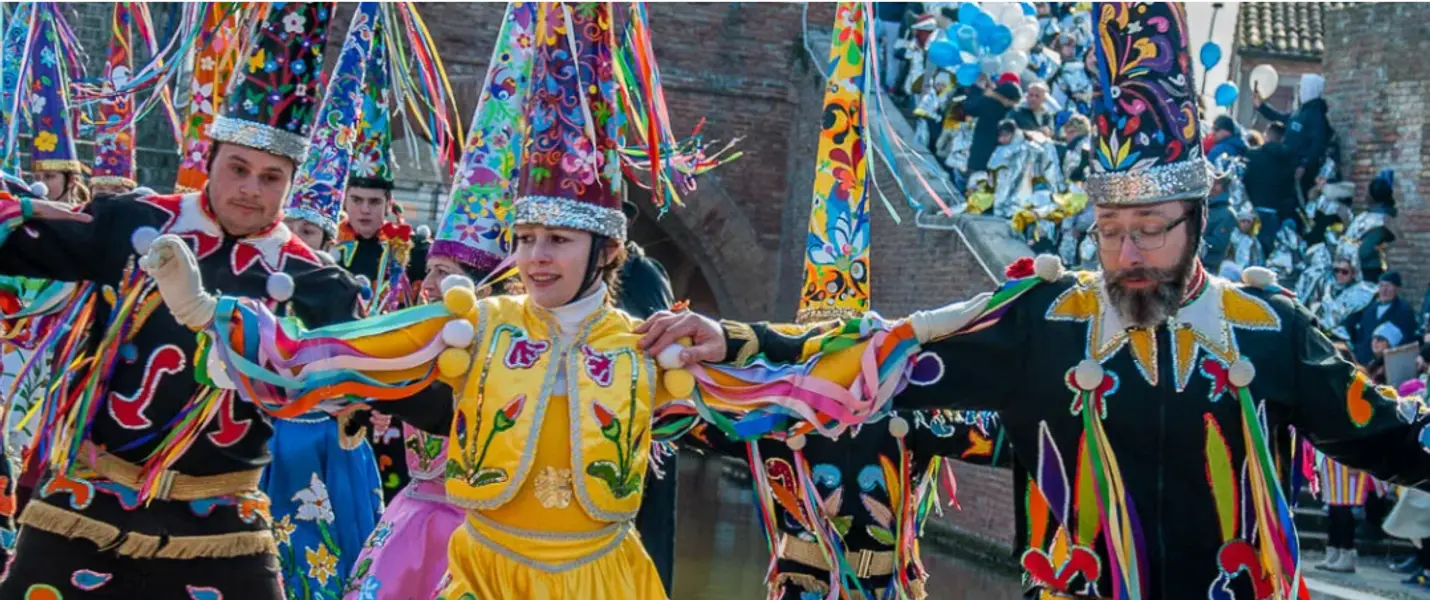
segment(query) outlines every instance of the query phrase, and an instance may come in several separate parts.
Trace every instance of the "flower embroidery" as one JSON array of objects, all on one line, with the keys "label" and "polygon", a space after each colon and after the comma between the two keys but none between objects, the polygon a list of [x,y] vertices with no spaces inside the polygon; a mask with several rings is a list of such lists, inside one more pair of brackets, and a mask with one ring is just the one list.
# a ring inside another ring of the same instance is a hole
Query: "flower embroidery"
[{"label": "flower embroidery", "polygon": [[279,545],[286,545],[291,543],[291,535],[296,530],[296,526],[292,523],[289,515],[284,515],[282,519],[273,524],[273,533],[276,540]]},{"label": "flower embroidery", "polygon": [[493,427],[494,431],[499,433],[507,430],[514,426],[516,419],[520,414],[526,400],[526,394],[519,394],[499,411],[495,415]]},{"label": "flower embroidery", "polygon": [[550,348],[550,343],[546,341],[537,341],[525,339],[520,339],[513,342],[504,360],[505,366],[514,369],[528,369],[535,365],[541,355]]},{"label": "flower embroidery", "polygon": [[587,373],[601,387],[610,387],[613,377],[614,356],[599,352],[586,345],[581,348]]},{"label": "flower embroidery", "polygon": [[43,113],[47,102],[47,98],[38,94],[31,94],[29,99],[30,111],[34,114],[38,114]]},{"label": "flower embroidery", "polygon": [[200,60],[200,69],[203,71],[210,71],[214,70],[216,63],[215,59],[211,56],[207,55]]},{"label": "flower embroidery", "polygon": [[34,143],[37,149],[44,152],[53,152],[57,146],[58,140],[57,135],[49,131],[42,131],[34,138]]},{"label": "flower embroidery", "polygon": [[559,469],[548,465],[538,475],[534,483],[535,493],[543,508],[567,508],[570,504],[573,494],[572,489],[573,475],[570,469]]},{"label": "flower embroidery", "polygon": [[368,541],[371,548],[379,548],[383,547],[390,537],[392,530],[391,522],[387,521],[381,521],[377,527],[375,528]]},{"label": "flower embroidery", "polygon": [[301,14],[295,12],[287,14],[283,19],[284,28],[286,33],[300,34],[304,32],[304,26],[306,23],[306,18]]},{"label": "flower embroidery", "polygon": [[382,583],[375,577],[367,577],[363,582],[362,586],[359,592],[358,600],[376,600],[379,598],[378,593]]},{"label": "flower embroidery", "polygon": [[319,521],[325,523],[333,523],[335,518],[329,496],[324,482],[315,473],[311,475],[310,486],[296,493],[292,499],[301,503],[297,512],[297,519],[307,521]]},{"label": "flower embroidery", "polygon": [[326,586],[329,579],[336,576],[337,557],[329,552],[326,545],[319,545],[316,551],[305,547],[305,554],[309,568],[308,577],[317,580],[320,585]]}]

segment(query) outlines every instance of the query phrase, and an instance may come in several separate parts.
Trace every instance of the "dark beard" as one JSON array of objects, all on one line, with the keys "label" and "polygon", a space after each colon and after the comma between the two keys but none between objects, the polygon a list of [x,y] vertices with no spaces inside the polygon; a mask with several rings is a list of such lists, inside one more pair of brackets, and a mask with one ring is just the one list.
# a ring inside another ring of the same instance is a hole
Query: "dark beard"
[{"label": "dark beard", "polygon": [[[1153,328],[1175,313],[1185,295],[1187,283],[1195,261],[1195,255],[1188,253],[1174,269],[1160,269],[1148,267],[1140,267],[1114,272],[1105,272],[1104,277],[1109,298],[1126,324],[1132,327]],[[1157,284],[1149,289],[1130,289],[1125,286],[1125,281],[1130,278],[1138,278],[1152,281]]]}]

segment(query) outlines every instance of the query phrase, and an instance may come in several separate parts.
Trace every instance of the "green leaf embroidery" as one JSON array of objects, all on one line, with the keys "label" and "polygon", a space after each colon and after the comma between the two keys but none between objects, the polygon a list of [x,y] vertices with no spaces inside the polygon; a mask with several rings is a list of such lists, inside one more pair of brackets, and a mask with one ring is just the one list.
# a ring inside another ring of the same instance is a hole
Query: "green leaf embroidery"
[{"label": "green leaf embroidery", "polygon": [[841,539],[844,538],[852,527],[854,517],[850,515],[844,515],[831,518],[831,522]]},{"label": "green leaf embroidery", "polygon": [[624,487],[621,477],[618,474],[618,466],[614,462],[606,460],[598,460],[587,464],[586,473],[591,476],[600,479],[606,483],[613,493],[617,493],[618,489]]},{"label": "green leaf embroidery", "polygon": [[493,467],[488,467],[482,469],[469,479],[469,484],[474,487],[479,487],[506,482],[508,479],[508,475],[504,469]]},{"label": "green leaf embroidery", "polygon": [[888,530],[881,527],[871,525],[866,527],[866,530],[873,539],[882,544],[891,546],[896,543],[895,536]]}]

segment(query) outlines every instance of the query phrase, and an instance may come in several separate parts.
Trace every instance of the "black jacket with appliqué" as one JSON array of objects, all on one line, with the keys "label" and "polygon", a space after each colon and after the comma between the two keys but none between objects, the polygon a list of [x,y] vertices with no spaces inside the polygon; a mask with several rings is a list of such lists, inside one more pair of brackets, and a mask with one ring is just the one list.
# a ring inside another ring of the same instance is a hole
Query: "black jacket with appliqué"
[{"label": "black jacket with appliqu\u00e9", "polygon": [[[1267,598],[1274,592],[1272,567],[1258,559],[1257,544],[1296,539],[1292,528],[1279,538],[1260,538],[1270,527],[1255,517],[1259,498],[1274,510],[1288,470],[1289,428],[1337,461],[1392,483],[1427,488],[1430,476],[1425,413],[1417,403],[1400,402],[1391,390],[1378,387],[1337,353],[1310,313],[1277,287],[1258,288],[1207,276],[1200,269],[1191,293],[1173,318],[1153,329],[1128,329],[1108,302],[1099,272],[1077,272],[1031,286],[1008,300],[1008,290],[1028,284],[1024,279],[1009,283],[996,296],[983,295],[953,307],[980,315],[955,334],[923,344],[919,361],[937,362],[937,375],[895,397],[895,410],[955,409],[996,411],[1019,464],[1029,473],[1057,528],[1022,554],[1022,565],[1038,588],[1080,596],[1112,597],[1114,561],[1108,523],[1098,500],[1099,489],[1123,489],[1130,502],[1107,502],[1130,541],[1118,555],[1132,557],[1140,598]],[[786,335],[786,327],[725,323],[729,358],[757,351],[774,362],[800,361],[806,335]],[[1100,395],[1090,398],[1079,395],[1076,370],[1085,361],[1086,380]],[[1249,378],[1245,405],[1234,382]],[[1289,578],[1297,567],[1288,560],[1280,569]],[[1093,449],[1104,464],[1115,468],[1094,468]],[[1265,426],[1243,421],[1248,413]]]},{"label": "black jacket with appliqu\u00e9", "polygon": [[[270,275],[281,271],[293,279],[292,294],[285,304],[311,328],[354,320],[359,288],[352,276],[310,250],[280,222],[256,235],[239,238],[227,235],[216,221],[202,193],[180,195],[130,195],[97,199],[83,209],[94,218],[88,223],[32,220],[19,225],[0,248],[0,273],[63,281],[88,282],[122,293],[121,279],[136,266],[135,231],[145,228],[182,237],[195,253],[204,288],[211,293],[267,299],[275,307],[278,302],[268,296]],[[209,389],[196,381],[194,360],[200,336],[177,322],[161,301],[121,345],[111,373],[101,378],[96,410],[87,438],[97,447],[128,462],[142,465],[154,453],[192,399]],[[65,481],[52,479],[36,491],[34,499],[132,531],[161,536],[209,535],[238,531],[268,531],[266,509],[256,514],[222,502],[204,513],[181,502],[138,503],[132,492],[110,487],[113,493],[76,493]],[[273,430],[267,415],[229,391],[220,397],[215,416],[170,469],[186,475],[207,476],[259,469],[271,461],[268,444]],[[96,317],[90,326],[89,349],[91,353],[105,335],[111,310],[108,293],[96,293]],[[420,398],[392,404],[412,407],[414,416],[441,413],[422,409]]]}]

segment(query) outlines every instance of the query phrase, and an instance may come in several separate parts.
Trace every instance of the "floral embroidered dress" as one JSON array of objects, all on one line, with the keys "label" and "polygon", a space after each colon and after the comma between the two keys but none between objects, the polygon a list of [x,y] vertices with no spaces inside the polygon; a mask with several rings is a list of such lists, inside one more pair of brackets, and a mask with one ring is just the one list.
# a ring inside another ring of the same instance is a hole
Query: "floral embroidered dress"
[{"label": "floral embroidered dress", "polygon": [[345,596],[346,600],[399,600],[409,598],[430,598],[437,592],[447,569],[447,546],[452,535],[464,522],[465,509],[447,500],[444,482],[447,460],[448,438],[432,434],[404,425],[407,469],[413,480],[397,496],[388,507],[357,558]]}]

